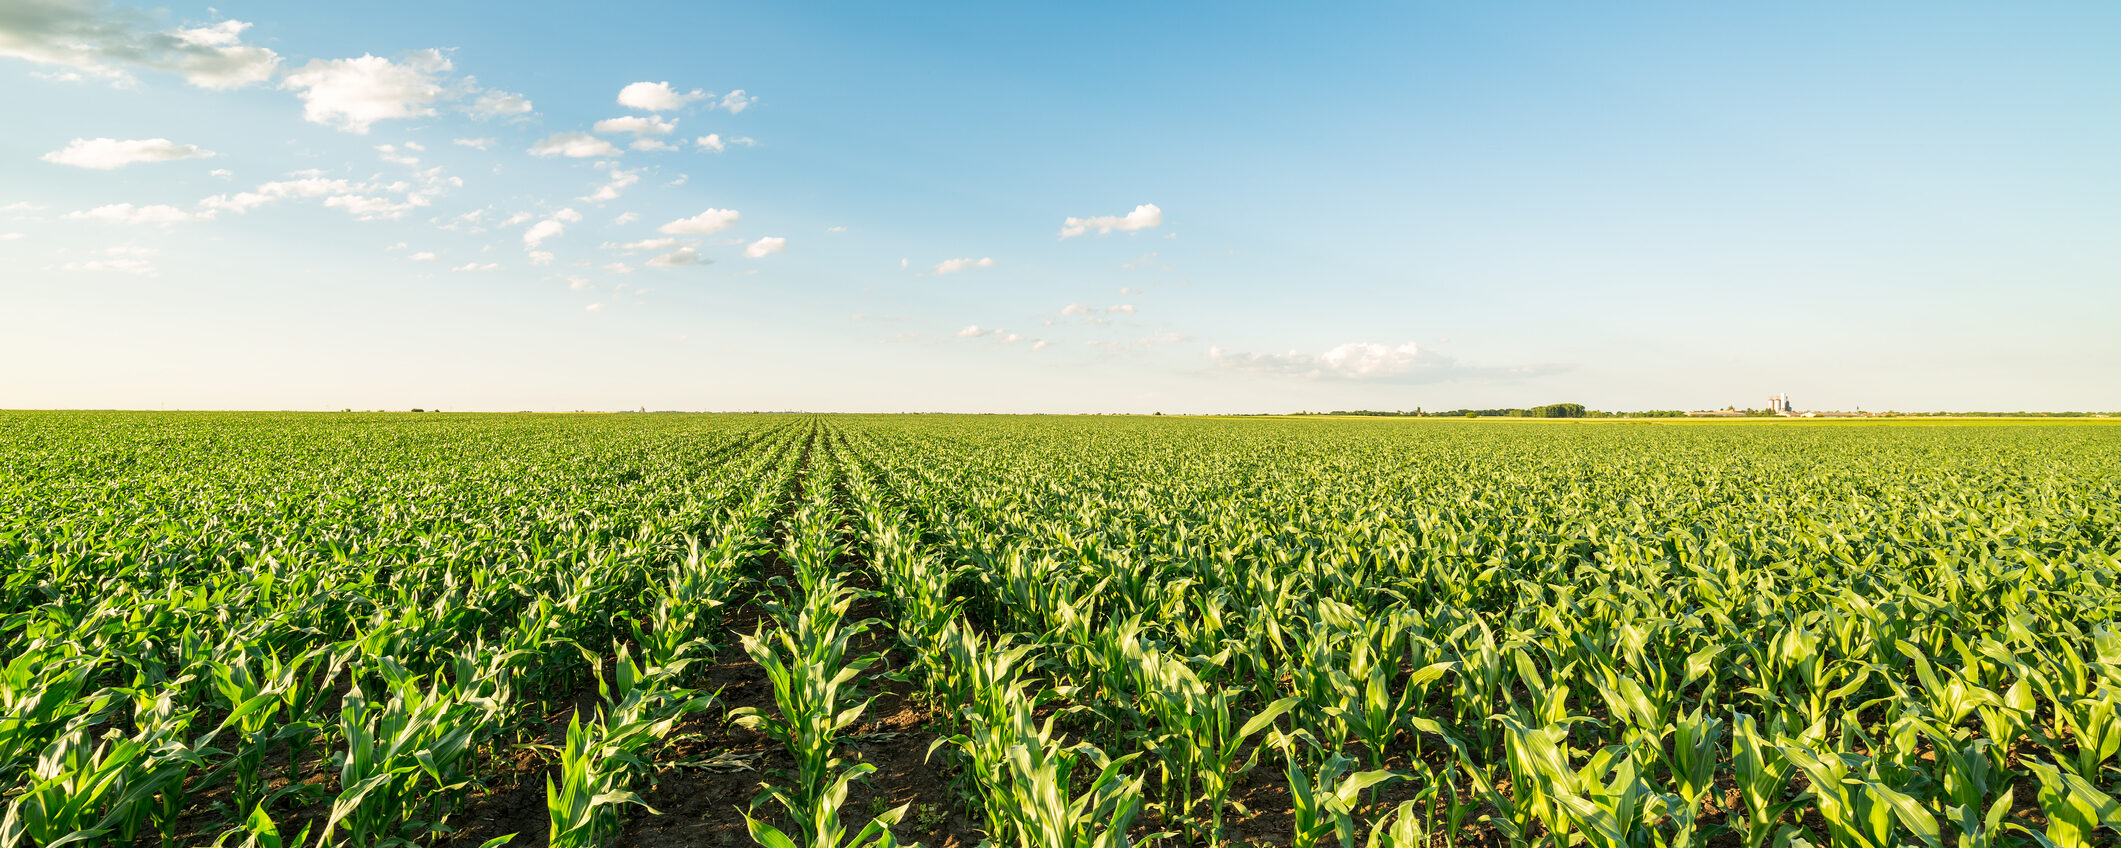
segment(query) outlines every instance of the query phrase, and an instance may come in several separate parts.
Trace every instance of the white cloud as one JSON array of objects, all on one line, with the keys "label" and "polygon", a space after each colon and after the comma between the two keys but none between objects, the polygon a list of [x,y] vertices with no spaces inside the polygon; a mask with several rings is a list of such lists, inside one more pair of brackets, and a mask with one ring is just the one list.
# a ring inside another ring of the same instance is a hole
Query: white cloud
[{"label": "white cloud", "polygon": [[98,220],[112,223],[165,225],[175,223],[211,220],[216,212],[210,209],[199,212],[190,212],[176,207],[165,205],[136,206],[130,203],[119,203],[102,206],[87,210],[67,213],[64,218],[71,220]]},{"label": "white cloud", "polygon": [[562,279],[568,282],[570,290],[585,290],[589,289],[593,286],[593,282],[590,278],[579,275],[565,275]]},{"label": "white cloud", "polygon": [[632,242],[620,243],[607,242],[601,246],[607,249],[661,251],[671,249],[679,246],[681,240],[672,237],[646,239]]},{"label": "white cloud", "polygon": [[323,202],[326,207],[342,209],[363,221],[398,218],[414,209],[427,205],[426,199],[419,195],[409,195],[402,201],[371,195],[346,194],[327,197]]},{"label": "white cloud", "polygon": [[202,27],[162,29],[150,13],[90,0],[83,2],[24,2],[17,0],[0,11],[0,55],[79,71],[39,75],[49,79],[79,81],[84,74],[124,86],[132,82],[130,67],[181,74],[193,86],[225,90],[263,82],[272,77],[281,59],[271,49],[241,44],[241,34],[251,24],[230,19]]},{"label": "white cloud", "polygon": [[971,338],[978,337],[987,333],[979,325],[969,325],[954,333],[957,338]]},{"label": "white cloud", "polygon": [[617,199],[620,195],[621,190],[639,181],[639,170],[628,171],[621,169],[612,169],[609,181],[590,195],[580,198],[587,202],[602,203]]},{"label": "white cloud", "polygon": [[310,122],[334,126],[345,131],[365,134],[374,122],[436,115],[433,104],[446,94],[438,76],[452,69],[450,60],[440,52],[432,49],[411,53],[402,63],[366,54],[357,58],[332,60],[316,59],[282,77],[281,88],[297,91],[304,102],[304,118]]},{"label": "white cloud", "polygon": [[224,179],[232,178],[233,172],[227,169],[214,169],[209,172],[209,175],[217,178]]},{"label": "white cloud", "polygon": [[463,272],[487,272],[499,270],[503,267],[496,263],[483,263],[472,262],[451,269],[452,271]]},{"label": "white cloud", "polygon": [[665,82],[637,82],[629,84],[622,88],[617,97],[617,102],[628,107],[650,111],[664,111],[676,109],[692,101],[708,98],[712,95],[697,89],[687,93],[680,93]]},{"label": "white cloud", "polygon": [[149,261],[142,259],[113,258],[64,263],[63,270],[72,271],[100,272],[105,271],[128,273],[145,276],[155,276],[155,269]]},{"label": "white cloud", "polygon": [[109,138],[83,139],[72,139],[66,148],[43,155],[41,159],[47,162],[97,170],[113,170],[129,164],[212,157],[216,153],[191,145],[178,145],[164,138],[132,140],[120,140]]},{"label": "white cloud", "polygon": [[1294,350],[1279,354],[1240,353],[1212,346],[1207,354],[1216,365],[1234,370],[1315,380],[1355,380],[1412,383],[1438,382],[1466,378],[1522,377],[1553,373],[1561,369],[1546,365],[1511,367],[1470,366],[1437,354],[1425,352],[1412,342],[1397,345],[1360,342],[1339,345],[1315,355]]},{"label": "white cloud", "polygon": [[650,138],[641,138],[629,143],[628,149],[647,152],[670,151],[679,149],[676,145]]},{"label": "white cloud", "polygon": [[581,215],[570,208],[563,208],[551,216],[532,225],[523,234],[522,239],[526,247],[534,249],[539,247],[543,241],[564,233],[565,224],[581,221]]},{"label": "white cloud", "polygon": [[638,213],[631,212],[627,212],[619,215],[613,219],[612,223],[616,225],[622,225],[630,223],[637,220],[641,217]]},{"label": "white cloud", "polygon": [[844,232],[848,229],[844,226],[835,226],[827,228],[826,232],[831,233],[839,233]]},{"label": "white cloud", "polygon": [[464,109],[465,113],[471,116],[484,119],[519,116],[529,113],[533,108],[531,101],[523,95],[499,90],[486,90],[478,93]]},{"label": "white cloud", "polygon": [[306,175],[295,179],[266,182],[251,191],[228,195],[217,195],[202,199],[198,205],[209,210],[225,210],[241,213],[257,206],[265,205],[287,198],[309,198],[356,193],[360,191],[379,190],[386,187],[357,184],[341,178],[329,178],[313,175]]},{"label": "white cloud", "polygon": [[19,215],[44,210],[46,207],[26,201],[16,201],[0,207],[0,213]]},{"label": "white cloud", "polygon": [[603,270],[617,274],[629,274],[634,272],[634,268],[622,262],[614,262],[601,266]]},{"label": "white cloud", "polygon": [[183,45],[178,51],[185,56],[176,66],[194,86],[219,90],[239,88],[269,80],[276,71],[281,58],[270,49],[241,44],[241,33],[252,25],[244,21],[225,20],[211,26],[176,30],[172,32]]},{"label": "white cloud", "polygon": [[401,153],[394,145],[384,144],[375,147],[384,161],[407,166],[415,166],[419,164],[419,158],[408,153]]},{"label": "white cloud", "polygon": [[1122,304],[1107,307],[1105,311],[1109,314],[1132,314],[1136,311],[1134,306],[1130,304]]},{"label": "white cloud", "polygon": [[668,234],[684,234],[701,235],[714,233],[734,225],[741,214],[736,210],[729,210],[710,208],[693,217],[674,220],[659,227],[657,231]]},{"label": "white cloud", "polygon": [[1045,340],[1037,340],[1032,344],[1031,349],[1033,351],[1037,351],[1042,350],[1049,346],[1049,342]]},{"label": "white cloud", "polygon": [[585,306],[585,311],[594,312],[598,312],[604,309],[604,303],[592,303]]},{"label": "white cloud", "polygon": [[932,273],[938,275],[953,273],[970,268],[985,268],[994,266],[996,262],[990,257],[977,259],[965,258],[956,258],[944,260],[933,267]]},{"label": "white cloud", "polygon": [[1018,333],[1009,333],[1000,340],[1006,344],[1015,344],[1022,340],[1022,335]]},{"label": "white cloud", "polygon": [[1086,304],[1076,303],[1072,303],[1062,309],[1061,314],[1064,316],[1071,316],[1088,315],[1094,313],[1096,310]]},{"label": "white cloud", "polygon": [[453,230],[463,230],[474,233],[484,232],[484,228],[480,226],[487,209],[482,208],[469,211],[449,218],[446,223],[440,225],[442,229]]},{"label": "white cloud", "polygon": [[529,221],[535,217],[535,216],[528,212],[517,212],[502,221],[499,225],[504,227],[518,225]]},{"label": "white cloud", "polygon": [[757,98],[746,96],[746,92],[740,88],[725,94],[720,103],[720,107],[734,114],[740,113],[754,103]]},{"label": "white cloud", "polygon": [[25,233],[15,232],[0,233],[0,241],[9,241],[22,239],[26,237]]},{"label": "white cloud", "polygon": [[763,237],[745,247],[744,255],[751,258],[762,258],[768,255],[783,252],[787,240],[782,237]]},{"label": "white cloud", "polygon": [[479,138],[457,138],[453,140],[454,144],[482,151],[489,150],[498,143],[497,139],[489,137],[481,137]]},{"label": "white cloud", "polygon": [[438,259],[438,255],[432,252],[423,251],[409,255],[407,260],[414,261],[432,261]]},{"label": "white cloud", "polygon": [[540,157],[560,156],[579,158],[620,155],[620,151],[609,142],[584,132],[561,132],[549,136],[534,144],[527,152]]},{"label": "white cloud", "polygon": [[321,176],[323,172],[313,170],[297,172],[294,179],[267,182],[250,191],[210,196],[199,201],[199,207],[206,212],[227,211],[241,213],[285,199],[324,197],[323,206],[345,210],[360,220],[396,219],[413,210],[429,206],[444,184],[462,184],[454,180],[435,181],[433,177],[438,168],[418,174],[427,182],[425,188],[416,188],[411,182],[365,183]]},{"label": "white cloud", "polygon": [[726,144],[717,133],[699,137],[695,141],[696,146],[701,149],[719,153],[726,150]]},{"label": "white cloud", "polygon": [[658,256],[649,260],[645,264],[651,267],[675,267],[702,264],[702,260],[695,248],[685,247],[669,253]]},{"label": "white cloud", "polygon": [[1088,218],[1067,217],[1059,234],[1062,239],[1084,234],[1092,229],[1103,235],[1115,231],[1129,232],[1153,228],[1162,225],[1162,211],[1152,203],[1138,206],[1125,216],[1100,216]]},{"label": "white cloud", "polygon": [[554,254],[548,251],[536,250],[527,252],[527,257],[531,260],[533,264],[542,265],[551,263],[556,258]]},{"label": "white cloud", "polygon": [[665,120],[656,116],[625,116],[597,121],[592,128],[595,133],[629,133],[637,137],[666,135],[674,131],[676,126],[676,120]]}]

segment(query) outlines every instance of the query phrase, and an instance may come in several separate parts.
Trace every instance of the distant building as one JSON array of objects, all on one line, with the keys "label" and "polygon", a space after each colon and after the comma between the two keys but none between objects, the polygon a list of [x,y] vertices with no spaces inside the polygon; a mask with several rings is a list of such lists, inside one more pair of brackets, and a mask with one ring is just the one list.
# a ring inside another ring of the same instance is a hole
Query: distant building
[{"label": "distant building", "polygon": [[1772,414],[1790,416],[1794,415],[1795,411],[1790,401],[1789,395],[1785,393],[1779,393],[1769,396],[1768,411]]}]

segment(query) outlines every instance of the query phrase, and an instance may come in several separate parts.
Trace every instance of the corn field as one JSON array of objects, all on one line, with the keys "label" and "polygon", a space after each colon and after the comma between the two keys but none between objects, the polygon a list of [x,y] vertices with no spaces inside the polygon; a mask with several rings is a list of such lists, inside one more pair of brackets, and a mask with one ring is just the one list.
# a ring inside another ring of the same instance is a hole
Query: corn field
[{"label": "corn field", "polygon": [[2082,848],[2121,842],[2121,426],[2078,424],[1681,424],[944,416],[0,413],[0,846],[537,846],[703,845],[1089,848],[1260,845],[1354,848]]}]

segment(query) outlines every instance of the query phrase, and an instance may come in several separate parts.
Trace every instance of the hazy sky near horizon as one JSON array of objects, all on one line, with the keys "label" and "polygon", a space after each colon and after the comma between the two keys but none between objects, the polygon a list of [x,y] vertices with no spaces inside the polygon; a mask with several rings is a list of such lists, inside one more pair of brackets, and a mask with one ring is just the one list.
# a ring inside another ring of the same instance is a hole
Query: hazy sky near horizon
[{"label": "hazy sky near horizon", "polygon": [[1516,406],[1572,401],[1603,409],[1757,406],[1784,390],[1803,408],[2121,410],[2121,7],[2111,3],[1477,4],[726,4],[174,3],[164,8],[72,0],[5,0],[0,23],[0,407],[1205,411]]}]

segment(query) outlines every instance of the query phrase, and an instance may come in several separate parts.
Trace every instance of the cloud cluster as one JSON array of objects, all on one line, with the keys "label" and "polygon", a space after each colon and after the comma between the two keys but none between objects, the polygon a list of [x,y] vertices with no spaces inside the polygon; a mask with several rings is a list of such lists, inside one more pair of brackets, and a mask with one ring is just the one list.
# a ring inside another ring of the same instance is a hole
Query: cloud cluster
[{"label": "cloud cluster", "polygon": [[156,255],[158,251],[147,248],[123,246],[102,249],[100,258],[64,263],[61,270],[80,272],[111,272],[126,273],[143,276],[158,276],[156,269],[147,258]]},{"label": "cloud cluster", "polygon": [[936,275],[943,275],[973,268],[985,268],[992,267],[997,263],[990,256],[981,259],[961,258],[948,259],[938,263],[932,268],[932,273]]},{"label": "cloud cluster", "polygon": [[628,107],[649,111],[665,111],[677,109],[693,101],[712,97],[709,93],[699,90],[682,93],[673,88],[667,81],[659,82],[637,82],[626,85],[619,92],[617,102]]},{"label": "cloud cluster", "polygon": [[630,133],[637,137],[666,135],[674,131],[676,126],[676,120],[666,120],[656,116],[624,116],[597,121],[592,128],[595,133]]},{"label": "cloud cluster", "polygon": [[591,194],[582,198],[585,202],[602,204],[618,198],[622,190],[638,182],[640,178],[638,169],[629,171],[624,169],[612,168],[608,182],[598,188]]},{"label": "cloud cluster", "polygon": [[541,157],[563,156],[569,158],[584,158],[619,155],[619,150],[608,141],[584,132],[575,131],[555,133],[533,144],[528,150],[530,154]]},{"label": "cloud cluster", "polygon": [[712,133],[705,136],[697,137],[694,142],[697,149],[715,153],[723,153],[730,145],[751,146],[756,146],[757,142],[753,138],[741,136],[725,139],[718,133]]},{"label": "cloud cluster", "polygon": [[68,220],[91,220],[111,223],[161,225],[209,220],[215,216],[215,209],[191,211],[168,205],[154,205],[136,206],[130,203],[119,203],[101,206],[86,210],[67,213],[62,217]]},{"label": "cloud cluster", "polygon": [[179,74],[196,87],[221,90],[239,88],[268,81],[280,65],[280,57],[270,49],[241,43],[241,35],[252,24],[229,19],[208,26],[165,28],[144,10],[111,6],[101,0],[10,0],[0,11],[0,55],[71,69],[73,73],[124,85],[133,84],[132,68]]},{"label": "cloud cluster", "polygon": [[1430,383],[1479,378],[1520,378],[1553,373],[1561,369],[1550,364],[1506,367],[1470,365],[1442,355],[1423,351],[1413,342],[1396,345],[1352,341],[1313,355],[1293,350],[1282,354],[1241,353],[1211,346],[1207,355],[1219,367],[1250,373],[1295,377],[1302,379],[1418,383]]},{"label": "cloud cluster", "polygon": [[739,220],[740,214],[737,210],[729,210],[710,208],[695,216],[674,220],[659,227],[658,231],[666,234],[681,235],[701,235],[714,233],[733,226]]},{"label": "cloud cluster", "polygon": [[305,120],[364,135],[375,122],[435,116],[440,105],[449,102],[465,114],[478,118],[513,117],[530,113],[533,104],[524,96],[504,91],[482,89],[473,77],[452,78],[453,62],[440,49],[417,50],[397,60],[367,54],[348,59],[314,59],[281,77],[280,88],[296,92],[303,102]]},{"label": "cloud cluster", "polygon": [[1082,235],[1094,229],[1100,234],[1108,234],[1115,231],[1130,232],[1154,228],[1162,224],[1162,211],[1154,204],[1142,204],[1123,216],[1100,216],[1087,218],[1069,217],[1064,220],[1064,225],[1060,232],[1061,239]]},{"label": "cloud cluster", "polygon": [[713,102],[716,94],[698,89],[683,93],[666,81],[650,82],[644,81],[628,84],[621,89],[617,97],[618,104],[645,111],[656,112],[676,110],[696,101],[710,101],[709,108],[719,108],[734,114],[740,113],[756,102],[757,98],[750,96],[741,88],[722,95],[718,103]]},{"label": "cloud cluster", "polygon": [[751,258],[762,258],[771,254],[780,253],[785,249],[786,241],[785,237],[763,237],[745,247],[744,256]]},{"label": "cloud cluster", "polygon": [[376,121],[433,116],[437,113],[434,104],[446,95],[441,75],[453,69],[450,60],[438,50],[429,49],[409,54],[402,62],[367,54],[351,59],[314,59],[283,77],[279,87],[294,91],[304,102],[304,120],[364,135]]},{"label": "cloud cluster", "polygon": [[121,140],[109,138],[84,139],[76,138],[65,148],[42,155],[42,161],[97,170],[112,170],[135,163],[171,161],[184,159],[213,157],[216,153],[191,145],[178,145],[165,138]]},{"label": "cloud cluster", "polygon": [[691,247],[683,247],[671,252],[657,256],[649,260],[644,264],[651,267],[675,267],[706,264],[695,248]]},{"label": "cloud cluster", "polygon": [[450,187],[462,186],[461,179],[440,177],[440,167],[415,173],[422,182],[419,186],[404,180],[389,182],[360,182],[327,176],[316,170],[297,172],[289,179],[266,182],[249,191],[211,196],[200,200],[197,207],[208,216],[219,211],[241,213],[286,199],[323,198],[323,206],[345,210],[359,220],[398,219],[412,210],[427,207]]},{"label": "cloud cluster", "polygon": [[530,226],[523,234],[522,239],[527,248],[537,249],[545,240],[563,234],[566,224],[582,221],[582,215],[570,208],[564,208]]}]

